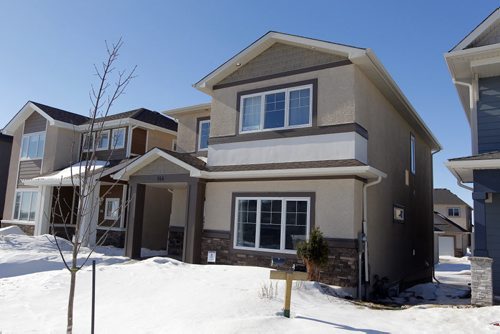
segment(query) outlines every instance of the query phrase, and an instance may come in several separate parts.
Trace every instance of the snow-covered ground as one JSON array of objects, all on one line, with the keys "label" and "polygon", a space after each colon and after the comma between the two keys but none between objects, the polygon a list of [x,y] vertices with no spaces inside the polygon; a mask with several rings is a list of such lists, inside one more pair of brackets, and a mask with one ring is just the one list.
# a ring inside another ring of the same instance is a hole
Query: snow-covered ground
[{"label": "snow-covered ground", "polygon": [[[328,295],[317,283],[309,282],[294,285],[292,296],[292,315],[290,319],[282,317],[284,282],[278,282],[278,294],[269,298],[262,297],[262,288],[269,285],[269,269],[262,268],[213,265],[190,265],[166,258],[152,258],[142,261],[132,261],[116,255],[120,250],[108,248],[92,255],[97,261],[96,333],[351,333],[499,333],[500,328],[490,324],[500,320],[500,307],[468,308],[453,306],[420,305],[398,310],[376,309]],[[47,237],[29,237],[21,235],[4,235],[0,235],[0,333],[64,333],[69,274],[64,270],[55,247]],[[75,306],[75,333],[90,333],[91,272],[89,267],[78,273]],[[443,275],[453,282],[455,274],[465,272],[468,264],[465,259],[450,259],[448,263],[441,264]],[[452,265],[456,262],[464,267],[458,271]],[[445,296],[441,300],[454,300]]]}]

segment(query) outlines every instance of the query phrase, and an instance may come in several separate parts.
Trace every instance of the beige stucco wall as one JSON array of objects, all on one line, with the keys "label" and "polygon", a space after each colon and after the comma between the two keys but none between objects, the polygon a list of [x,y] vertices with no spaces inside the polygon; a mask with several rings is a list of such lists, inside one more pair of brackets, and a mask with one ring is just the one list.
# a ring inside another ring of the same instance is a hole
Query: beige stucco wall
[{"label": "beige stucco wall", "polygon": [[42,169],[42,173],[46,173],[66,167],[78,160],[81,134],[73,130],[55,127],[56,126],[47,126],[46,139],[43,164]]},{"label": "beige stucco wall", "polygon": [[152,175],[173,174],[187,174],[188,172],[187,170],[163,158],[160,157],[143,167],[132,175]]},{"label": "beige stucco wall", "polygon": [[172,199],[172,207],[170,219],[170,226],[184,227],[186,223],[187,197],[187,187],[185,188],[177,188],[173,190]]},{"label": "beige stucco wall", "polygon": [[249,192],[315,192],[315,226],[319,227],[326,237],[335,238],[356,238],[361,226],[361,196],[362,182],[352,179],[327,180],[298,180],[276,181],[228,182],[207,182],[205,209],[204,229],[229,231],[234,221],[234,217],[231,217],[232,193]]},{"label": "beige stucco wall", "polygon": [[148,151],[153,148],[155,147],[162,148],[170,150],[172,150],[172,141],[177,138],[176,137],[175,135],[155,130],[148,130],[146,151]]},{"label": "beige stucco wall", "polygon": [[347,65],[332,68],[262,81],[215,90],[213,93],[211,122],[211,137],[235,135],[237,127],[237,96],[238,92],[282,84],[287,84],[300,81],[314,79],[318,79],[318,125],[330,125],[335,124],[350,123],[354,121],[354,81],[355,69],[354,65]]},{"label": "beige stucco wall", "polygon": [[186,152],[191,153],[196,152],[197,148],[197,122],[198,118],[202,118],[210,116],[210,110],[202,110],[195,112],[189,113],[185,113],[174,116],[178,121],[177,144],[177,151],[182,152]]},{"label": "beige stucco wall", "polygon": [[[465,229],[467,229],[470,215],[470,208],[464,205],[451,205],[435,204],[434,207],[434,211],[440,213],[460,226]],[[453,216],[448,216],[448,208],[453,208],[451,207],[456,207],[460,208],[460,215],[459,217]]]},{"label": "beige stucco wall", "polygon": [[[388,174],[386,178],[378,185],[368,190],[368,233],[371,275],[387,276],[391,281],[414,276],[433,260],[432,159],[430,147],[403,118],[365,75],[357,68],[355,72],[356,121],[368,130],[368,164]],[[410,170],[410,132],[416,136],[416,175],[409,174],[409,186],[405,185],[405,172]],[[402,224],[393,222],[393,204],[405,206],[406,221]]]}]

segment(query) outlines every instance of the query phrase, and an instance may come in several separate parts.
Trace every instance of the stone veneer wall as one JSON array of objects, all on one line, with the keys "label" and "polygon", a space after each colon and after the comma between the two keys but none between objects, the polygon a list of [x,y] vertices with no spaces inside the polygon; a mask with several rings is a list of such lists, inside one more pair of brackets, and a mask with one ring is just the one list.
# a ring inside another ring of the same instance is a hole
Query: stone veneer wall
[{"label": "stone veneer wall", "polygon": [[[107,246],[113,246],[119,248],[124,248],[125,240],[125,231],[109,231],[105,237],[101,242],[100,245]],[[103,236],[106,231],[99,228],[96,232],[96,242],[99,242],[100,238]]]},{"label": "stone veneer wall", "polygon": [[492,273],[492,267],[493,259],[485,257],[469,257],[471,264],[471,277],[472,281],[471,294],[471,304],[478,306],[489,306],[493,305],[493,296]]},{"label": "stone veneer wall", "polygon": [[35,226],[33,225],[18,224],[12,223],[3,223],[3,221],[0,225],[1,229],[2,228],[10,226],[16,226],[20,228],[25,234],[30,235],[34,235],[34,230]]},{"label": "stone veneer wall", "polygon": [[[232,249],[230,238],[222,233],[204,233],[202,240],[202,249],[201,260],[203,264],[207,264],[207,259],[208,251],[216,251],[216,264],[235,265],[247,265],[252,266],[271,267],[271,257],[280,257],[285,259],[284,267],[289,268],[295,263],[303,263],[296,255],[286,254],[277,254],[239,250]],[[358,275],[358,254],[356,249],[349,247],[344,247],[332,246],[330,242],[329,253],[329,263],[321,272],[321,282],[323,283],[345,287],[356,287]]]}]

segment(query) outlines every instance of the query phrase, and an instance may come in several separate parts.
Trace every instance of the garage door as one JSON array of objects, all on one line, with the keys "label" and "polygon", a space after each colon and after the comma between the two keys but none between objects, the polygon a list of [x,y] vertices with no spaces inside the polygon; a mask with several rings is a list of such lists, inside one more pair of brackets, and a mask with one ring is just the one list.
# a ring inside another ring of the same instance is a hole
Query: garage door
[{"label": "garage door", "polygon": [[454,256],[454,239],[453,237],[445,236],[440,236],[439,239],[439,256]]}]

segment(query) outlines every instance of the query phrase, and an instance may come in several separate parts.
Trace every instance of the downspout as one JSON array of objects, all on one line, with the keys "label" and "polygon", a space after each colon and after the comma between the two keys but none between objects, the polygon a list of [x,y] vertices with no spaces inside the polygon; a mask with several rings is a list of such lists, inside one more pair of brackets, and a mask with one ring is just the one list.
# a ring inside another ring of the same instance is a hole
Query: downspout
[{"label": "downspout", "polygon": [[[382,176],[378,176],[376,180],[363,185],[363,216],[362,229],[364,241],[364,250],[365,272],[365,291],[364,289],[365,294],[364,298],[367,299],[367,292],[366,285],[369,281],[369,274],[368,269],[369,271],[368,256],[368,242],[367,219],[368,221],[367,214],[367,189],[378,184],[382,181]],[[362,295],[361,294],[361,281],[358,285],[359,292],[358,296]],[[359,272],[359,277],[361,277],[361,266],[359,264],[359,268],[360,274]]]},{"label": "downspout", "polygon": [[460,181],[457,178],[457,184],[458,186],[463,188],[465,189],[473,192],[474,190],[473,188],[462,183],[464,182]]},{"label": "downspout", "polygon": [[[458,81],[453,78],[453,83],[456,85],[460,85],[468,88],[469,92],[469,102],[470,120],[471,132],[471,137],[472,153],[477,155],[477,118],[475,104],[474,99],[475,101],[474,94],[474,88],[473,84],[466,82]],[[460,184],[458,185],[463,187]],[[477,80],[477,74],[476,77]]]}]

